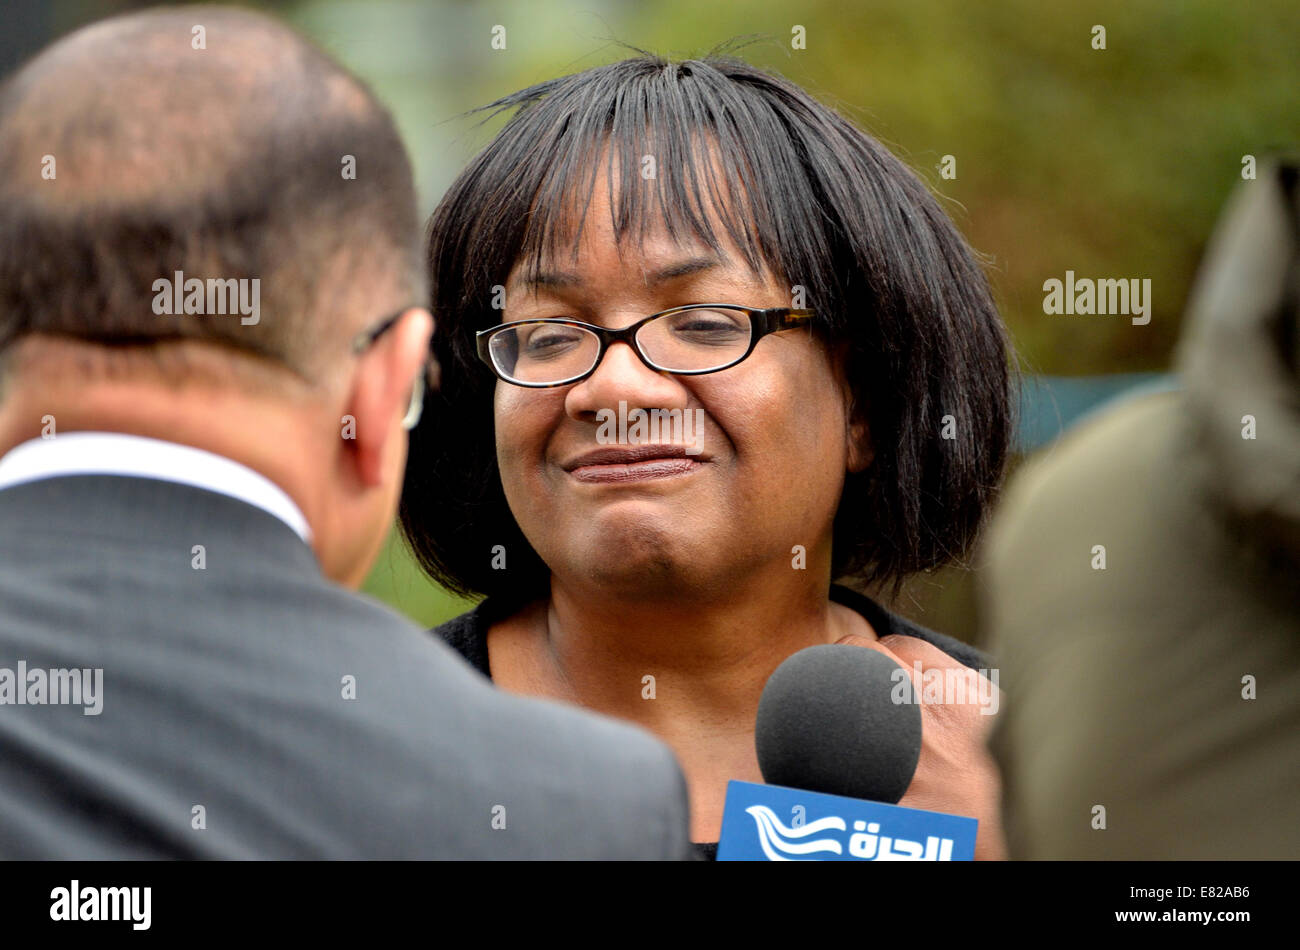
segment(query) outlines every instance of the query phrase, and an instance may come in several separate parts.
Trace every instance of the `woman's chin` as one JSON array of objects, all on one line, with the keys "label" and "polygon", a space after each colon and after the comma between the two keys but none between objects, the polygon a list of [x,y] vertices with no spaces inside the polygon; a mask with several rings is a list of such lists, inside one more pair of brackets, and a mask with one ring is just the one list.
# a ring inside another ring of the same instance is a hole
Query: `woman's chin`
[{"label": "woman's chin", "polygon": [[576,569],[572,572],[584,582],[620,596],[632,594],[663,594],[690,582],[691,575],[698,575],[699,563],[689,558],[677,540],[657,528],[627,526],[621,530],[602,532],[575,552],[569,563]]}]

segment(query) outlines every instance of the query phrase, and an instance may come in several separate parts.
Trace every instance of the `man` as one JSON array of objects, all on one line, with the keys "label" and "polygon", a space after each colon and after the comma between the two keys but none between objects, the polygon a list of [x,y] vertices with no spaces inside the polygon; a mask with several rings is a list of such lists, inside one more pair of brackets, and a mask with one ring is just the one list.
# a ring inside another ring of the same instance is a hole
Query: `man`
[{"label": "man", "polygon": [[990,616],[1008,695],[993,742],[1005,779],[1007,828],[1012,857],[1056,859],[1296,859],[1300,847],[1300,567],[1300,165],[1261,162],[1258,179],[1242,183],[1214,236],[1194,292],[1177,361],[1182,390],[1130,399],[1087,422],[1018,473],[990,535]]},{"label": "man", "polygon": [[248,12],[208,7],[149,12],[101,22],[52,45],[0,89],[0,855],[4,858],[222,857],[425,858],[677,858],[688,854],[684,780],[668,750],[640,730],[559,705],[501,695],[449,650],[379,604],[344,591],[364,579],[392,521],[423,380],[433,378],[411,169],[391,119],[357,79],[279,24]]}]

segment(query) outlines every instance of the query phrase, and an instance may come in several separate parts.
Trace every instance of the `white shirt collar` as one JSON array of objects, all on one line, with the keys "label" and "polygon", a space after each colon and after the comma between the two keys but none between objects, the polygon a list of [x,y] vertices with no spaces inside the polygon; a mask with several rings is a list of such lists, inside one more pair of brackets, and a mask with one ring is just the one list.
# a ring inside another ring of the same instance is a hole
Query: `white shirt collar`
[{"label": "white shirt collar", "polygon": [[187,485],[232,497],[272,514],[294,530],[304,542],[310,544],[311,531],[299,507],[278,485],[239,462],[201,449],[155,439],[118,433],[96,432],[75,432],[47,438],[36,438],[20,444],[0,458],[0,490],[23,483],[63,476],[100,474],[150,478]]}]

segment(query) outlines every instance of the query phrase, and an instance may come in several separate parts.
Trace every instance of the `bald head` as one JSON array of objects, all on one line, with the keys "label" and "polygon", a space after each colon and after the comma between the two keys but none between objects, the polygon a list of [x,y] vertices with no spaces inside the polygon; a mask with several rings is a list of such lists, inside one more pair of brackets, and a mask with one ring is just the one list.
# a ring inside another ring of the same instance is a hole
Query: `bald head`
[{"label": "bald head", "polygon": [[413,179],[407,157],[390,117],[359,81],[295,34],[265,17],[243,11],[205,6],[151,11],[101,22],[51,45],[0,88],[0,454],[25,441],[73,431],[123,432],[194,446],[239,462],[277,483],[299,507],[311,528],[313,548],[325,574],[347,584],[360,584],[392,524],[406,456],[406,418],[426,374],[432,321],[424,301]]},{"label": "bald head", "polygon": [[[31,61],[0,89],[0,349],[29,334],[148,346],[177,339],[208,342],[312,376],[361,327],[422,296],[417,258],[418,226],[410,165],[390,117],[359,81],[310,44],[273,20],[240,9],[196,7],[158,10],[103,21],[64,38]],[[225,291],[250,290],[257,279],[258,319],[232,312]],[[200,280],[205,292],[185,305],[185,280]],[[159,280],[181,285],[161,299]],[[217,300],[205,291],[217,281]]]}]

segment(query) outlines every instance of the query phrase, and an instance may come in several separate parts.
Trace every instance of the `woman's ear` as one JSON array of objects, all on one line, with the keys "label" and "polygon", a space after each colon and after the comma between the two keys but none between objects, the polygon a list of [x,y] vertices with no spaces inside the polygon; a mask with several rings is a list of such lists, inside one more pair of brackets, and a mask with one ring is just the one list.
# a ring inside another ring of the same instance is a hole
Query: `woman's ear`
[{"label": "woman's ear", "polygon": [[846,468],[851,473],[858,473],[865,470],[870,464],[874,457],[865,415],[855,404],[850,393],[850,397],[846,419],[847,457]]},{"label": "woman's ear", "polygon": [[844,404],[846,451],[846,470],[855,474],[865,470],[871,463],[874,457],[865,408],[857,399],[848,374],[848,344],[841,344],[834,352],[834,365]]}]

